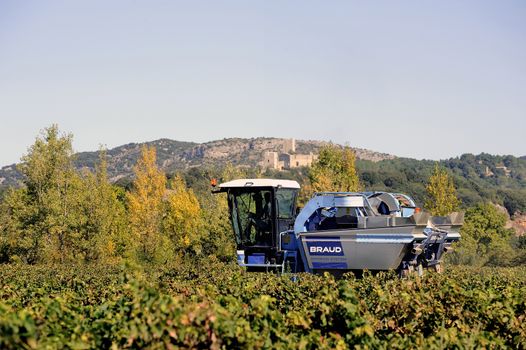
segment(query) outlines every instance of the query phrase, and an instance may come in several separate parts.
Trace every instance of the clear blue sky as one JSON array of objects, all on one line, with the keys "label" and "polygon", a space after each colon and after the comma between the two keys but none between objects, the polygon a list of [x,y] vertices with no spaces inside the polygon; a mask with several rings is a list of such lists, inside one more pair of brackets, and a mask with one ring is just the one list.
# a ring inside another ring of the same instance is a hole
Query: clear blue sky
[{"label": "clear blue sky", "polygon": [[328,140],[408,157],[438,159],[468,153],[526,155],[526,1],[391,1],[130,1],[45,1],[0,0],[0,166],[17,161],[41,129],[54,123],[73,134],[76,151],[95,150],[102,144],[111,147],[126,143],[165,138],[200,142],[227,137],[273,136]]}]

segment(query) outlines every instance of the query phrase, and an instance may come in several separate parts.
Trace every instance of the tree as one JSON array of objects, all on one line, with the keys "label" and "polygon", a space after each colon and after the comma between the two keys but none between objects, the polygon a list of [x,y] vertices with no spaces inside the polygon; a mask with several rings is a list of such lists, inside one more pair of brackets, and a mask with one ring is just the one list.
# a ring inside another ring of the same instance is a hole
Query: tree
[{"label": "tree", "polygon": [[54,125],[44,130],[29,149],[27,155],[23,156],[19,169],[24,176],[25,188],[11,193],[10,201],[12,205],[11,209],[14,215],[12,228],[17,228],[12,232],[21,243],[15,250],[21,254],[20,258],[28,262],[35,262],[46,260],[62,262],[73,257],[78,236],[79,228],[83,223],[82,211],[80,210],[81,180],[74,168],[72,160],[73,154],[71,134],[59,134],[58,126]]},{"label": "tree", "polygon": [[[204,254],[215,256],[222,260],[227,261],[232,260],[235,256],[236,245],[234,236],[231,225],[228,204],[228,199],[226,193],[220,193],[212,194],[209,190],[204,193],[200,196],[202,207],[202,214],[205,232],[207,233],[203,238],[202,244]],[[226,182],[235,179],[247,177],[245,170],[236,168],[229,163],[221,170],[220,178],[222,182]]]},{"label": "tree", "polygon": [[228,162],[227,163],[222,170],[221,175],[221,181],[224,182],[230,181],[236,179],[247,177],[247,174],[245,170],[238,167],[233,166],[232,163]]},{"label": "tree", "polygon": [[0,230],[0,258],[4,261],[24,261],[30,263],[44,262],[99,261],[122,254],[122,246],[118,238],[125,229],[124,210],[107,178],[105,154],[101,152],[101,160],[95,172],[85,171],[82,177],[73,165],[72,135],[68,134],[61,135],[56,125],[45,129],[22,159],[20,169],[24,176],[24,187],[9,190],[0,208],[1,221]]},{"label": "tree", "polygon": [[32,263],[37,262],[41,252],[42,238],[42,234],[36,231],[28,232],[26,230],[28,226],[32,225],[35,217],[35,207],[30,205],[31,202],[26,188],[10,188],[7,192],[0,205],[0,262],[21,261]]},{"label": "tree", "polygon": [[17,167],[24,176],[24,183],[30,195],[36,199],[37,203],[43,203],[47,195],[50,190],[58,189],[65,184],[66,178],[73,172],[72,155],[73,157],[72,140],[73,135],[69,134],[60,135],[57,124],[52,126],[41,131],[41,136],[36,139],[34,144],[29,149],[28,153],[21,158],[22,163]]},{"label": "tree", "polygon": [[167,196],[165,214],[163,221],[163,231],[170,239],[179,254],[187,252],[191,249],[196,253],[201,253],[201,239],[203,235],[203,225],[201,219],[201,209],[197,198],[191,189],[187,189],[184,181],[181,176],[176,176],[171,182],[171,188]]},{"label": "tree", "polygon": [[487,203],[477,205],[468,209],[465,215],[465,221],[461,231],[462,238],[452,254],[451,259],[454,263],[480,265],[487,265],[502,266],[511,265],[516,255],[511,244],[511,240],[513,237],[513,230],[506,228],[507,217],[492,204]]},{"label": "tree", "polygon": [[361,187],[355,166],[355,153],[348,147],[341,148],[334,145],[329,145],[321,148],[318,160],[311,166],[309,173],[309,179],[312,187],[312,191],[318,192],[325,191],[337,191],[352,192],[359,191]]},{"label": "tree", "polygon": [[500,193],[504,198],[503,203],[504,206],[507,210],[510,216],[517,215],[515,214],[519,215],[526,211],[526,190],[522,189],[516,189],[512,190],[507,190]]},{"label": "tree", "polygon": [[139,260],[143,260],[151,262],[158,258],[158,253],[161,253],[165,244],[161,235],[161,230],[163,211],[163,199],[166,189],[166,179],[165,174],[156,166],[156,152],[154,147],[143,146],[140,158],[134,168],[135,177],[132,190],[127,194],[128,204],[129,220]]},{"label": "tree", "polygon": [[447,215],[459,209],[460,203],[457,197],[455,187],[452,179],[444,168],[438,167],[440,165],[436,164],[433,172],[426,187],[427,194],[424,206],[432,215],[441,216]]},{"label": "tree", "polygon": [[83,180],[83,191],[84,195],[83,204],[83,209],[86,216],[86,224],[82,227],[81,244],[80,248],[83,256],[86,261],[108,261],[124,255],[129,244],[129,237],[125,237],[127,228],[125,208],[123,204],[118,198],[116,189],[110,184],[107,174],[107,169],[106,152],[102,149],[99,154],[99,163],[96,165],[95,172],[88,171],[84,175]]}]

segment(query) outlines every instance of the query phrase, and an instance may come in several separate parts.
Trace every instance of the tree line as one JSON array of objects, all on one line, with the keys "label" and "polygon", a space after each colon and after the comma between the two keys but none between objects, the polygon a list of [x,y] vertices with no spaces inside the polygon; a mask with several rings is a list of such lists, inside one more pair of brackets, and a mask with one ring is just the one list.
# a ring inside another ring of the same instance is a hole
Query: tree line
[{"label": "tree line", "polygon": [[[56,125],[44,130],[22,158],[19,168],[24,177],[23,186],[9,189],[3,196],[0,206],[0,262],[42,263],[105,262],[166,263],[193,257],[211,256],[223,260],[234,259],[235,247],[228,216],[228,206],[224,194],[211,195],[209,182],[212,177],[225,181],[236,178],[265,176],[272,177],[288,176],[298,180],[302,185],[299,201],[304,203],[315,191],[355,191],[375,189],[357,168],[356,157],[350,148],[328,145],[321,150],[318,159],[309,170],[301,169],[291,173],[262,172],[258,169],[236,168],[228,164],[221,168],[192,168],[184,172],[167,175],[158,168],[155,148],[144,147],[134,169],[135,176],[132,185],[125,187],[111,184],[108,178],[106,152],[101,149],[98,163],[94,170],[75,168],[71,134],[62,134]],[[466,208],[466,223],[462,229],[463,239],[449,259],[453,263],[479,265],[512,265],[526,263],[526,243],[506,227],[506,216],[489,203],[480,202]],[[446,215],[461,208],[452,171],[437,162],[426,182],[422,183],[424,208],[434,215]],[[395,186],[391,190],[411,193]]]},{"label": "tree line", "polygon": [[[73,165],[72,135],[60,133],[56,125],[44,130],[22,159],[19,169],[24,176],[23,187],[8,189],[0,205],[0,262],[46,263],[91,262],[115,262],[125,260],[140,262],[159,263],[183,258],[188,255],[213,254],[225,259],[234,253],[230,237],[227,208],[224,197],[208,195],[200,201],[179,175],[169,179],[156,165],[156,149],[143,147],[141,157],[134,168],[135,179],[130,191],[112,184],[108,181],[106,154],[101,150],[99,162],[94,171],[83,169],[77,170]],[[224,178],[228,177],[230,169],[225,169]]]}]

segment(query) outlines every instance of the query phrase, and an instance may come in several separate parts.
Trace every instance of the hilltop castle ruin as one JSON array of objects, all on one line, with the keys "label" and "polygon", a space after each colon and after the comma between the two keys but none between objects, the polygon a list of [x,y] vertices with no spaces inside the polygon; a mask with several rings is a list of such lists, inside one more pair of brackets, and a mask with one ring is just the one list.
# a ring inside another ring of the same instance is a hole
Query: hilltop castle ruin
[{"label": "hilltop castle ruin", "polygon": [[263,168],[267,168],[279,170],[285,170],[300,167],[311,166],[314,160],[316,160],[318,156],[312,153],[308,154],[296,154],[296,149],[295,138],[282,140],[281,150],[267,151],[264,152],[263,159],[260,164]]}]

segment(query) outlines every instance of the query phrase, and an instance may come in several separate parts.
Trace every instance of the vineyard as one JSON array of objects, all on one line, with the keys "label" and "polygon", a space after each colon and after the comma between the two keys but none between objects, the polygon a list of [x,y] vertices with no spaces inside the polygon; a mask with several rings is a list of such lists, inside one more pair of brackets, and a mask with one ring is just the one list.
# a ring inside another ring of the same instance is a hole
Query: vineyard
[{"label": "vineyard", "polygon": [[97,266],[59,266],[3,265],[0,277],[0,349],[65,348],[81,349],[154,348],[280,348],[318,349],[373,348],[526,348],[526,268],[471,268],[451,267],[442,275],[428,273],[423,279],[413,278],[402,280],[390,273],[366,274],[360,279],[348,274],[339,279],[326,275],[283,275],[247,273],[236,266],[215,261],[204,261],[200,264],[144,268]]}]

